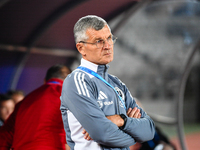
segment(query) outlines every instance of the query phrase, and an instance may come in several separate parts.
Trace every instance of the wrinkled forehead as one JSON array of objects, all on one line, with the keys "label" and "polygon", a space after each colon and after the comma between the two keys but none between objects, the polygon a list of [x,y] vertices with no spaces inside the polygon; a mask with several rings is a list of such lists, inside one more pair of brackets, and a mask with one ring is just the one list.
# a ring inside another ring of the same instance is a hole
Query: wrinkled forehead
[{"label": "wrinkled forehead", "polygon": [[87,35],[89,40],[92,39],[90,40],[97,39],[105,39],[109,37],[111,34],[112,36],[110,29],[106,24],[105,27],[100,30],[96,30],[92,28],[87,29],[86,31],[86,35]]}]

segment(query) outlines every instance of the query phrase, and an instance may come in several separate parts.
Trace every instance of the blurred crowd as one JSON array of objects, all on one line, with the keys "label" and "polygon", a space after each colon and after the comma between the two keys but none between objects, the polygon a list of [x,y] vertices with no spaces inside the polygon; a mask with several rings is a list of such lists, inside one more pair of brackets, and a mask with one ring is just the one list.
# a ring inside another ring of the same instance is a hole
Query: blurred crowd
[{"label": "blurred crowd", "polygon": [[21,90],[10,90],[3,94],[0,94],[0,125],[1,127],[8,118],[13,111],[14,111],[15,105],[16,104],[22,100],[25,96],[24,92]]}]

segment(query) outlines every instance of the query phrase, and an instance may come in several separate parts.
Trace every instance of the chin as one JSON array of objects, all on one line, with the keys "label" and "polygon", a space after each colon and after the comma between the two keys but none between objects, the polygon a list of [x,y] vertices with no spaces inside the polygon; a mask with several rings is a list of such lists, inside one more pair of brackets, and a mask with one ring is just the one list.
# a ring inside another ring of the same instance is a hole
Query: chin
[{"label": "chin", "polygon": [[107,64],[113,61],[113,59],[111,59],[107,61],[104,63]]}]

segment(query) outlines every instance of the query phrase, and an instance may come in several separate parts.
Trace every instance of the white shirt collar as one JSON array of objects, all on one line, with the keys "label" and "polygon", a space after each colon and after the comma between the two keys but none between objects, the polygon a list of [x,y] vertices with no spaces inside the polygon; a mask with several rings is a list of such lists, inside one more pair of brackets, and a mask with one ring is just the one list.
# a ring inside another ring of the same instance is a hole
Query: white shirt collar
[{"label": "white shirt collar", "polygon": [[98,67],[99,66],[95,64],[82,58],[81,61],[81,65],[79,65],[87,68],[95,72],[97,72]]}]

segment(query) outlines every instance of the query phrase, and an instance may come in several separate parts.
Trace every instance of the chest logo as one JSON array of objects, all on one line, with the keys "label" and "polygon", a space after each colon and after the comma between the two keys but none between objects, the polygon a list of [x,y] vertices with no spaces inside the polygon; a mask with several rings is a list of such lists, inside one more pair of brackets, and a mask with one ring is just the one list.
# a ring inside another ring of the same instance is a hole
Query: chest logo
[{"label": "chest logo", "polygon": [[[117,91],[119,95],[122,99],[125,105],[125,96],[122,90],[117,87],[115,87],[116,92]],[[123,107],[124,107],[121,101],[118,102],[120,102],[120,106]]]},{"label": "chest logo", "polygon": [[115,89],[118,93],[119,95],[123,100],[124,102],[125,100],[125,96],[121,89],[120,89],[117,87],[115,87]]}]

